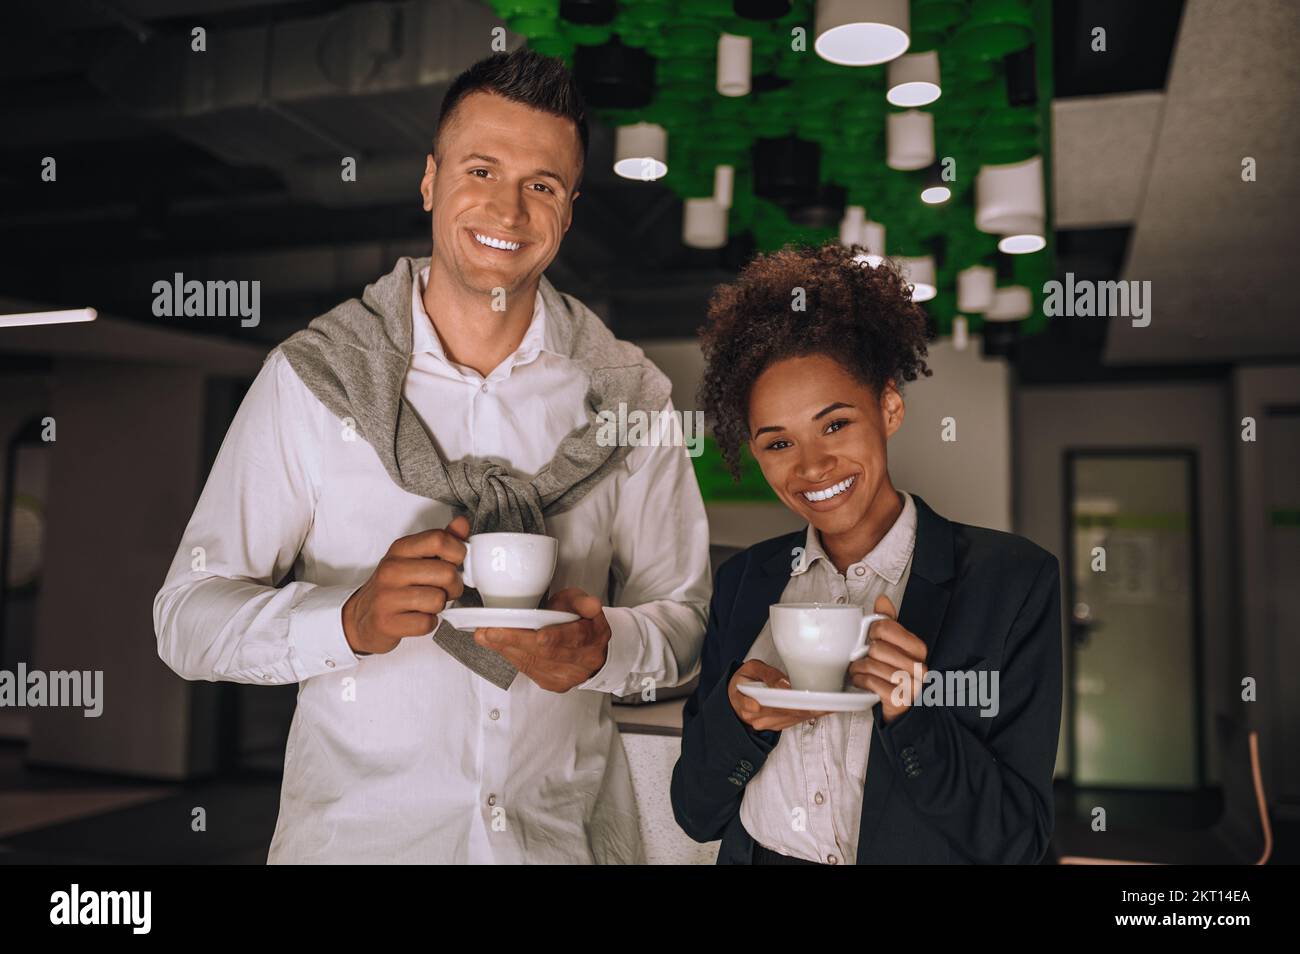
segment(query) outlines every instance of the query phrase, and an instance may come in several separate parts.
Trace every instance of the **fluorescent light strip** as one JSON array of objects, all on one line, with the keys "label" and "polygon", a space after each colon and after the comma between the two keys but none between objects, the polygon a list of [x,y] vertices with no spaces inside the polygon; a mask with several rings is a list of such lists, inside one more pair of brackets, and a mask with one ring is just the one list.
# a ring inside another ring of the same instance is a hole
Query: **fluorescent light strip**
[{"label": "fluorescent light strip", "polygon": [[0,327],[12,327],[87,322],[95,320],[98,314],[93,307],[74,310],[54,311],[0,315]]}]

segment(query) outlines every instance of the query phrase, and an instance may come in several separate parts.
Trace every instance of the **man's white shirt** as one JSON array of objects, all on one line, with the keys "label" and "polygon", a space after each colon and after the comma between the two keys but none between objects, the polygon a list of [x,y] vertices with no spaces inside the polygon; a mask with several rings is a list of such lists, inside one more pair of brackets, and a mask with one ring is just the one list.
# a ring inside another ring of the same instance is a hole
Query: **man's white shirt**
[{"label": "man's white shirt", "polygon": [[[153,608],[160,657],[185,678],[300,686],[287,746],[280,809],[269,862],[633,863],[645,860],[627,760],[610,710],[612,694],[629,695],[682,683],[697,673],[710,592],[708,523],[689,456],[683,446],[634,446],[619,468],[570,511],[546,518],[546,532],[559,540],[558,566],[548,593],[577,586],[601,599],[612,631],[606,664],[591,680],[563,695],[543,690],[522,674],[504,691],[470,672],[426,636],[405,639],[391,653],[357,657],[344,638],[340,609],[399,537],[448,524],[457,511],[445,504],[409,493],[392,481],[368,443],[320,403],[278,351],[265,362],[234,418]],[[517,350],[486,377],[448,360],[421,301],[427,267],[412,290],[413,352],[403,391],[446,459],[491,458],[521,477],[531,477],[550,460],[564,435],[585,424],[588,377],[567,355],[571,332],[566,316],[550,316],[537,294],[533,319]],[[292,569],[293,581],[276,588]]]}]

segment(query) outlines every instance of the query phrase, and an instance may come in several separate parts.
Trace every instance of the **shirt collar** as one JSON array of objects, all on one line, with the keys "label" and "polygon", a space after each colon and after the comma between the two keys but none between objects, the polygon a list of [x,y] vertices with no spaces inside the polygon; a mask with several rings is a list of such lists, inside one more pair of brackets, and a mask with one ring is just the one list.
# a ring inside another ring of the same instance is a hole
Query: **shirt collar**
[{"label": "shirt collar", "polygon": [[[860,562],[893,585],[897,585],[911,558],[915,546],[917,522],[916,508],[911,496],[905,492],[900,492],[904,501],[903,509],[896,521],[878,543]],[[810,523],[806,535],[803,558],[791,574],[799,575],[805,572],[819,559],[824,560],[829,568],[838,572],[822,546],[818,532]]]},{"label": "shirt collar", "polygon": [[[533,318],[512,358],[511,366],[526,363],[532,360],[543,350],[562,356],[567,356],[554,321],[550,320],[544,297],[540,290],[535,296]],[[427,283],[430,268],[427,264],[419,273],[412,290],[412,353],[431,353],[447,364],[453,364],[448,358],[431,320],[423,305],[422,297]]]}]

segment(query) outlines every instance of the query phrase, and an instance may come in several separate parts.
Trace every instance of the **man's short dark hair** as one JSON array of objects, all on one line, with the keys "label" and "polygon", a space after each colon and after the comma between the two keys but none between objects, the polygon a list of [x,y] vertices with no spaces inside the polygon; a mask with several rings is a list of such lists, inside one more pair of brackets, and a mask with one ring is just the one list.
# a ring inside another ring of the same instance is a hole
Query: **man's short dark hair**
[{"label": "man's short dark hair", "polygon": [[436,158],[438,138],[461,100],[473,92],[491,92],[510,100],[559,117],[568,119],[574,123],[581,145],[580,182],[587,158],[589,134],[585,103],[575,79],[561,60],[521,47],[509,53],[496,53],[473,64],[453,81],[443,99],[434,140]]}]

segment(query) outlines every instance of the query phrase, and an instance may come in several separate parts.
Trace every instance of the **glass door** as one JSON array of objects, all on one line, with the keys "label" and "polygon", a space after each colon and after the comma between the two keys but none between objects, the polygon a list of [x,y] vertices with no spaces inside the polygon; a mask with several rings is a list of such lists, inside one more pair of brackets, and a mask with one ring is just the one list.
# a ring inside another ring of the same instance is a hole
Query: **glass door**
[{"label": "glass door", "polygon": [[1071,679],[1068,695],[1072,777],[1076,785],[1113,788],[1192,789],[1202,786],[1199,602],[1194,452],[1087,451],[1066,453]]}]

